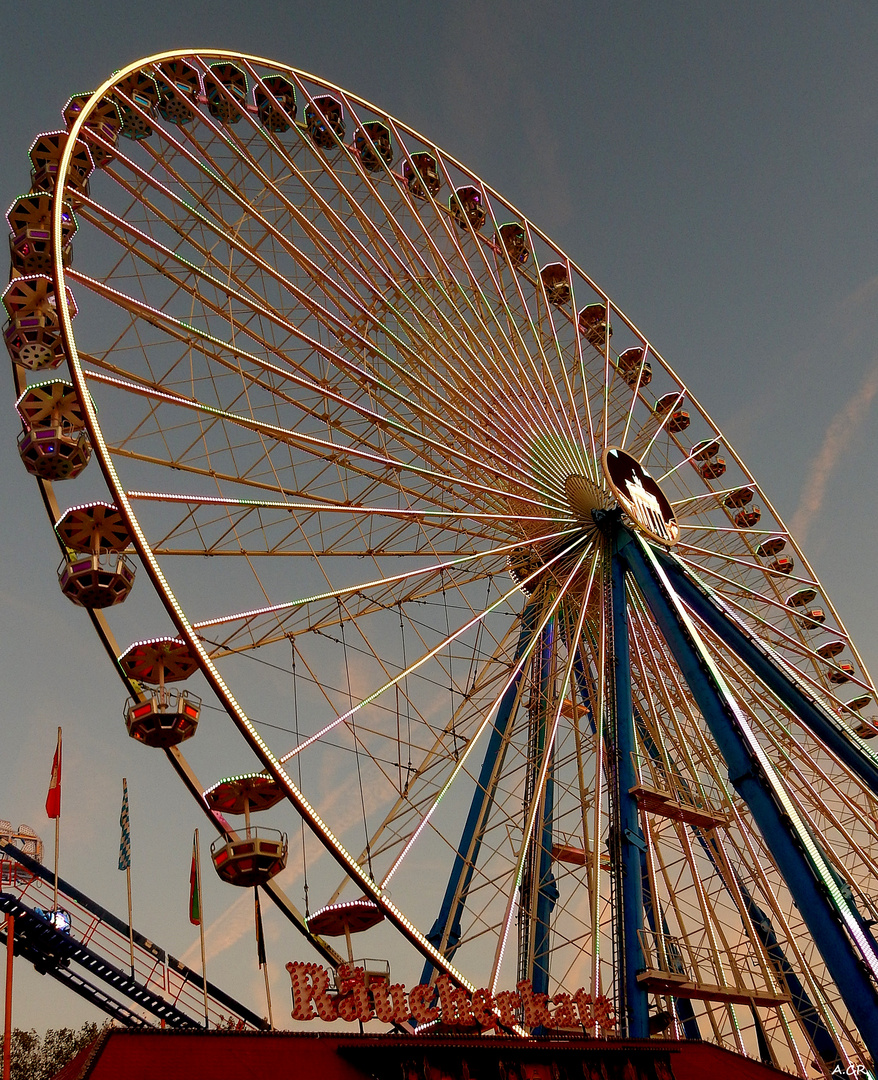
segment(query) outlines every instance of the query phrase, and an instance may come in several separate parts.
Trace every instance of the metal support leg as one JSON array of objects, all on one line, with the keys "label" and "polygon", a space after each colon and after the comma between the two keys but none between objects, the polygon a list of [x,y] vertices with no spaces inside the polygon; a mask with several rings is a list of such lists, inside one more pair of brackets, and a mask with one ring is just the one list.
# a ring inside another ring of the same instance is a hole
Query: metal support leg
[{"label": "metal support leg", "polygon": [[14,929],[14,917],[10,912],[6,917],[6,940],[7,946],[4,1017],[3,1048],[3,1080],[10,1080],[11,1068],[12,1016],[13,999],[12,995],[13,983]]},{"label": "metal support leg", "polygon": [[[550,750],[551,760],[543,792],[534,792],[534,797],[542,800],[535,835],[538,839],[533,854],[532,864],[536,870],[536,899],[533,923],[530,929],[533,936],[533,961],[531,970],[525,977],[531,977],[535,993],[549,993],[549,951],[551,915],[558,897],[558,891],[553,872],[552,851],[554,824],[554,747]],[[535,744],[535,756],[531,767],[538,772],[544,752],[550,721],[549,708],[555,705],[553,689],[554,619],[544,628],[540,658],[539,713],[537,720],[539,731]]]},{"label": "metal support leg", "polygon": [[647,1038],[649,1034],[648,995],[637,979],[638,973],[644,969],[640,932],[643,928],[643,901],[641,855],[645,850],[645,842],[641,829],[636,798],[630,791],[637,784],[632,754],[636,748],[632,702],[626,592],[624,564],[616,553],[612,559],[612,606],[615,698],[616,780],[621,848],[620,884],[622,892],[624,985],[625,1016],[623,1020],[628,1038]]}]

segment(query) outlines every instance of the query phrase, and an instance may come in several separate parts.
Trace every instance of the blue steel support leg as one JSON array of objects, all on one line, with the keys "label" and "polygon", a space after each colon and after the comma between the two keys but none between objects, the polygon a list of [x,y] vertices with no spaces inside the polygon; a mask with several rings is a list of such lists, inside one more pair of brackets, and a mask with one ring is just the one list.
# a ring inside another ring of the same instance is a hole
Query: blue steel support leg
[{"label": "blue steel support leg", "polygon": [[649,1033],[648,994],[636,977],[644,968],[640,932],[643,928],[643,900],[641,855],[645,850],[645,842],[641,831],[636,797],[629,790],[636,785],[636,775],[632,756],[635,750],[635,735],[632,703],[625,574],[624,564],[615,553],[612,559],[612,607],[615,697],[616,774],[621,850],[621,882],[623,923],[624,991],[626,1035],[630,1038],[647,1038]]},{"label": "blue steel support leg", "polygon": [[690,573],[672,556],[657,554],[658,559],[677,593],[711,629],[815,736],[826,744],[874,793],[878,794],[878,752],[853,735],[848,729],[826,714],[791,677],[774,663],[762,644],[752,636],[744,625],[719,608],[712,600],[702,584],[693,579]]},{"label": "blue steel support leg", "polygon": [[[487,747],[476,787],[438,916],[427,937],[441,951],[445,939],[444,951],[447,958],[453,956],[459,942],[461,931],[461,920],[474,870],[478,860],[483,830],[491,809],[507,743],[507,738],[525,665],[521,669],[502,697]],[[539,610],[538,604],[531,602],[525,606],[514,662],[519,663],[531,639]],[[428,983],[434,970],[433,965],[426,962],[422,976],[421,983]]]},{"label": "blue steel support leg", "polygon": [[618,546],[723,756],[732,785],[745,801],[791,893],[819,951],[873,1059],[878,1055],[878,992],[869,972],[875,973],[878,962],[826,867],[821,854],[805,828],[798,827],[794,805],[786,800],[770,773],[770,768],[723,683],[697,639],[682,606],[655,558],[649,558],[633,538],[623,536]]},{"label": "blue steel support leg", "polygon": [[[551,915],[558,897],[558,891],[552,867],[552,851],[554,824],[554,749],[553,747],[543,793],[534,792],[534,798],[542,798],[536,834],[538,846],[535,851],[538,877],[536,907],[532,929],[534,942],[534,955],[531,976],[534,992],[549,993],[549,951]],[[549,708],[554,706],[553,681],[554,674],[553,663],[555,622],[552,618],[544,629],[541,642],[540,683],[538,689],[540,734],[537,743],[537,756],[532,766],[535,770],[539,769],[550,724]]]}]

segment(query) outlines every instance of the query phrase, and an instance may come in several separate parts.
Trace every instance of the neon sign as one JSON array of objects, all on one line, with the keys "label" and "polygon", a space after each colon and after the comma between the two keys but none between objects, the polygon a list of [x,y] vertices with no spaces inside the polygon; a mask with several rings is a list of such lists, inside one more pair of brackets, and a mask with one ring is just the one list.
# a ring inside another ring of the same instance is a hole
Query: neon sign
[{"label": "neon sign", "polygon": [[582,1027],[590,1031],[615,1032],[615,1021],[612,1004],[603,994],[594,997],[581,988],[573,994],[559,993],[552,996],[534,991],[530,980],[519,980],[514,991],[501,991],[495,994],[484,988],[470,992],[453,984],[447,974],[440,975],[435,985],[419,984],[407,992],[404,985],[367,975],[364,968],[346,964],[339,966],[335,991],[330,988],[330,972],[319,964],[297,961],[286,964],[292,983],[293,1007],[292,1018],[301,1021],[367,1021],[375,1019],[385,1023],[406,1024],[412,1019],[419,1025],[438,1023],[448,1027],[491,1029],[511,1029],[522,1023],[529,1031],[539,1027],[550,1029]]}]

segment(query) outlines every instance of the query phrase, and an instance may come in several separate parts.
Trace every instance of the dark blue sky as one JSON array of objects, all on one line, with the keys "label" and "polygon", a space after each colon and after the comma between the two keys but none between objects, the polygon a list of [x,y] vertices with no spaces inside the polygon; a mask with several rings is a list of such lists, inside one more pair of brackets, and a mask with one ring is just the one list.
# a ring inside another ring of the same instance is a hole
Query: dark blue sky
[{"label": "dark blue sky", "polygon": [[[875,625],[878,585],[875,557],[878,387],[877,100],[878,8],[871,3],[761,2],[507,2],[247,3],[47,3],[7,11],[1,45],[0,182],[5,207],[28,186],[27,149],[37,133],[60,127],[60,110],[71,93],[94,88],[113,70],[140,56],[171,48],[224,47],[274,58],[342,85],[410,123],[476,171],[557,241],[643,330],[700,399],[796,533],[874,672],[878,665]],[[68,730],[63,872],[117,911],[124,907],[124,878],[115,872],[120,776],[130,777],[137,924],[180,955],[193,943],[185,917],[187,854],[196,817],[162,765],[126,739],[120,715],[122,691],[84,616],[60,597],[54,575],[58,555],[35,489],[17,459],[11,380],[0,424],[5,454],[0,531],[4,625],[0,662],[4,700],[0,768],[0,817],[30,823],[50,838],[43,807],[56,725]],[[18,965],[17,1023],[42,1027],[91,1015]],[[211,881],[206,898],[209,918],[233,900]],[[214,973],[219,981],[235,982],[234,950],[227,950]],[[180,864],[174,879],[159,868]],[[248,968],[242,993],[257,979]]]}]

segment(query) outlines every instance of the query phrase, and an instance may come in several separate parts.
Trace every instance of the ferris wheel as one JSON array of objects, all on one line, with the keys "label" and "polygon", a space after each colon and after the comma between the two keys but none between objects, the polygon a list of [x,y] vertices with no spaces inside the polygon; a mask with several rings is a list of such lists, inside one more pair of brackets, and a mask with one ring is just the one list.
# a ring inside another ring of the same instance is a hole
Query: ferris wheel
[{"label": "ferris wheel", "polygon": [[[218,873],[233,885],[265,885],[328,959],[340,958],[323,938],[336,934],[362,955],[378,925],[398,931],[425,982],[446,971],[460,986],[497,989],[527,978],[553,1001],[555,1024],[565,1028],[576,989],[614,1001],[621,1033],[709,1039],[801,1073],[878,1054],[878,763],[874,684],[825,591],[766,495],[703,407],[647,339],[565,253],[483,181],[411,128],[343,89],[266,59],[215,52],[158,55],[129,66],[64,108],[67,130],[41,135],[31,148],[32,188],[9,209],[13,277],[3,296],[22,429],[19,454],[40,485],[64,554],[58,577],[64,594],[86,610],[132,692],[124,716],[130,735],[164,752],[220,831],[212,853]],[[277,886],[283,866],[296,869],[303,912]]]}]

